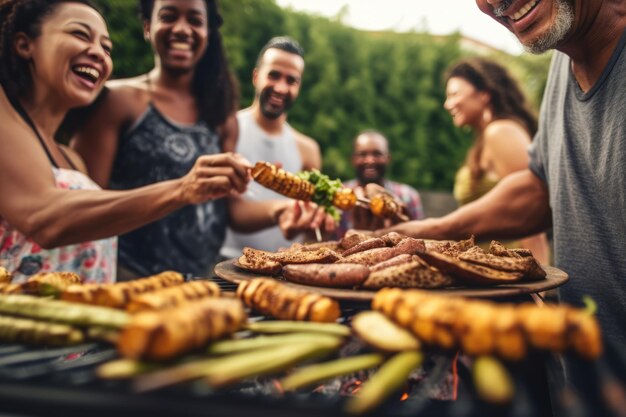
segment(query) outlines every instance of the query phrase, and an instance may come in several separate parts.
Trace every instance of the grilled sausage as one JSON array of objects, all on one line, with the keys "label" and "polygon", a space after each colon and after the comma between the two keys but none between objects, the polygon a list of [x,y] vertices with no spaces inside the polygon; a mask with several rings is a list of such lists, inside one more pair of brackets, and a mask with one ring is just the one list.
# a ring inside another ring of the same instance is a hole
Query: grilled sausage
[{"label": "grilled sausage", "polygon": [[296,283],[307,285],[340,288],[351,288],[359,286],[363,283],[370,273],[369,268],[363,265],[357,264],[303,264],[301,265],[287,265],[283,267],[283,277],[287,280]]}]

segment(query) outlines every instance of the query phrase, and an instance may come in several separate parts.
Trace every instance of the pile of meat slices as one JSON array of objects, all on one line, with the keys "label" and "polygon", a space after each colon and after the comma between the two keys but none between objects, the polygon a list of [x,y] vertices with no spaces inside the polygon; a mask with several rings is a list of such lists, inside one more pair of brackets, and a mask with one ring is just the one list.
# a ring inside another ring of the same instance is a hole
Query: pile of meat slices
[{"label": "pile of meat slices", "polygon": [[280,275],[288,281],[307,285],[338,288],[354,288],[375,290],[386,287],[415,288],[436,288],[472,285],[491,285],[545,279],[546,273],[529,251],[522,249],[508,249],[494,240],[487,251],[475,245],[474,237],[461,241],[444,241],[424,240],[403,236],[394,232],[377,238],[352,231],[341,240],[310,244],[295,244],[288,248],[274,253],[245,247],[242,255],[234,265],[246,271],[267,275]]}]

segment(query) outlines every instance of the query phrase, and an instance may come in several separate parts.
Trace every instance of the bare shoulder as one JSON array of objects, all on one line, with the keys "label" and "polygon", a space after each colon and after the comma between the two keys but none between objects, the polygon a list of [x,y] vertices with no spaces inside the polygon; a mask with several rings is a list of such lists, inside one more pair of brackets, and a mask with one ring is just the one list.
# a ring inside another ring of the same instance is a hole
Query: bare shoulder
[{"label": "bare shoulder", "polygon": [[149,92],[147,84],[145,80],[145,75],[131,78],[107,81],[106,86],[110,100],[116,103],[131,102],[149,102]]},{"label": "bare shoulder", "polygon": [[521,139],[530,142],[530,136],[524,127],[518,122],[512,119],[502,119],[491,122],[486,128],[484,132],[484,138],[487,143],[505,140],[519,140]]},{"label": "bare shoulder", "polygon": [[298,148],[302,157],[303,169],[308,170],[313,168],[320,169],[321,167],[321,152],[319,144],[312,138],[299,132],[294,129],[294,134]]},{"label": "bare shoulder", "polygon": [[[101,119],[106,120],[106,124],[110,126],[119,126],[134,120],[144,111],[150,100],[149,92],[145,83],[140,76],[134,78],[115,80],[109,81],[100,96],[92,106],[92,111],[88,112],[88,118],[99,120]],[[102,126],[102,124],[98,122],[98,126]]]}]

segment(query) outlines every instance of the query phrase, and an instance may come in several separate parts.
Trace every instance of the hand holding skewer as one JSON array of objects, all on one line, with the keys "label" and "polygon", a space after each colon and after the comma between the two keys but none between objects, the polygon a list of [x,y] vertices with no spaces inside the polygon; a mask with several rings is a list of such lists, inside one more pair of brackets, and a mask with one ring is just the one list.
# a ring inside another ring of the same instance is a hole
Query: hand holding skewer
[{"label": "hand holding skewer", "polygon": [[[347,188],[342,188],[335,191],[331,198],[326,199],[334,206],[342,210],[351,210],[358,206],[366,209],[376,216],[385,219],[390,219],[394,222],[410,220],[403,212],[403,204],[395,199],[382,187],[378,186],[379,188],[358,197],[354,190]],[[252,171],[253,178],[262,185],[278,193],[297,200],[309,201],[313,199],[317,189],[312,183],[267,162],[257,162]]]}]

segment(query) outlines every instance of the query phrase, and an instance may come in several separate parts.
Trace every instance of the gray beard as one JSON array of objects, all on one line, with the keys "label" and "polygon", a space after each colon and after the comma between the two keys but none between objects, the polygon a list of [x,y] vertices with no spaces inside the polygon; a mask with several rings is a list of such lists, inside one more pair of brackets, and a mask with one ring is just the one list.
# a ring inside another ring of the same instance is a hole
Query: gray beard
[{"label": "gray beard", "polygon": [[575,15],[574,11],[574,7],[569,0],[556,0],[557,9],[556,12],[556,19],[554,23],[545,34],[529,43],[523,45],[526,51],[533,54],[541,54],[551,49],[555,49],[558,45],[565,37],[570,30],[574,22]]}]

